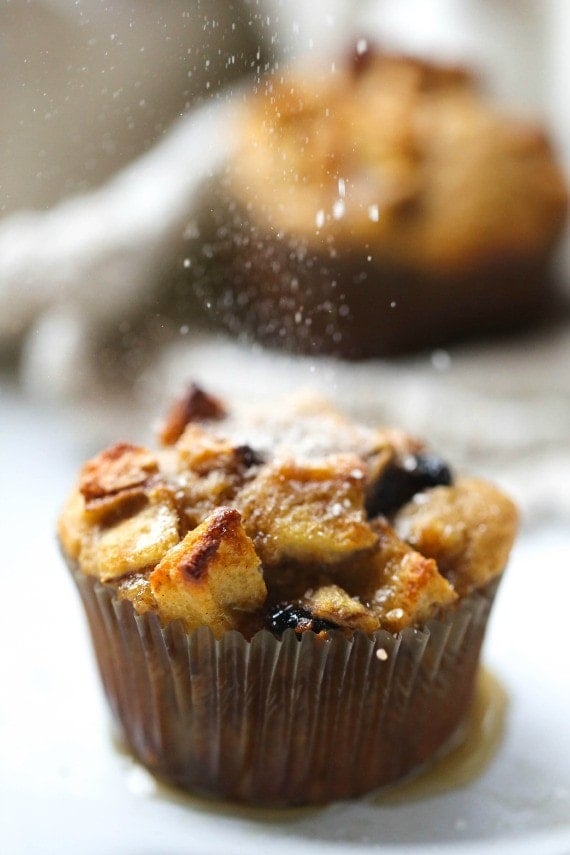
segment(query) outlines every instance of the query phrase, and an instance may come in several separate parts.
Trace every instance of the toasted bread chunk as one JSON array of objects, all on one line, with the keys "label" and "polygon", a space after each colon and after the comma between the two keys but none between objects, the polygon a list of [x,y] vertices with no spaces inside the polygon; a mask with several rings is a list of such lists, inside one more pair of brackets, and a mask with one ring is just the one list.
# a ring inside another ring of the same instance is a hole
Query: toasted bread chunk
[{"label": "toasted bread chunk", "polygon": [[87,522],[94,525],[111,523],[121,518],[131,516],[146,503],[149,484],[143,484],[105,495],[99,498],[89,500],[84,502],[84,517]]},{"label": "toasted bread chunk", "polygon": [[122,578],[118,580],[116,589],[118,599],[123,600],[127,599],[131,601],[137,613],[143,614],[149,611],[153,611],[157,610],[157,605],[147,576],[142,574],[137,573]]},{"label": "toasted bread chunk", "polygon": [[179,520],[170,492],[164,488],[158,487],[150,492],[144,505],[134,515],[121,518],[112,524],[103,524],[91,527],[83,538],[79,558],[82,569],[86,574],[96,576],[104,583],[138,571],[157,563],[168,550],[179,541],[178,524]]},{"label": "toasted bread chunk", "polygon": [[366,633],[372,632],[379,628],[379,620],[372,612],[356,599],[350,596],[347,592],[337,585],[326,585],[306,592],[304,599],[314,616],[352,630],[360,630]]},{"label": "toasted bread chunk", "polygon": [[159,428],[158,437],[163,445],[173,445],[180,437],[189,423],[197,421],[216,420],[224,418],[226,410],[220,400],[206,392],[194,382],[181,397],[174,401],[164,421]]},{"label": "toasted bread chunk", "polygon": [[424,554],[435,559],[442,572],[451,582],[460,594],[474,587],[483,586],[503,571],[517,531],[518,515],[513,502],[494,486],[485,481],[476,479],[464,479],[449,487],[439,487],[419,495],[396,514],[393,524],[399,536]]},{"label": "toasted bread chunk", "polygon": [[364,490],[365,472],[362,462],[354,455],[332,455],[320,461],[300,462],[289,460],[276,460],[262,469],[257,477],[240,492],[237,503],[242,513],[245,527],[252,538],[263,563],[270,565],[285,560],[331,564],[374,547],[378,539],[366,522],[364,507]]},{"label": "toasted bread chunk", "polygon": [[176,447],[181,469],[185,470],[189,469],[199,475],[204,476],[215,470],[220,470],[230,475],[242,474],[248,469],[263,462],[261,456],[248,446],[244,445],[235,445],[226,439],[216,436],[197,425],[189,425],[185,430]]},{"label": "toasted bread chunk", "polygon": [[65,511],[59,515],[57,526],[57,530],[59,541],[66,555],[74,561],[78,559],[81,549],[82,541],[88,530],[88,523],[85,517],[85,503],[84,498],[76,486],[65,503]]},{"label": "toasted bread chunk", "polygon": [[200,524],[214,508],[230,504],[233,498],[253,469],[262,462],[261,458],[250,446],[235,445],[223,438],[216,436],[197,425],[189,425],[176,445],[177,465],[182,485],[184,511],[191,527]]},{"label": "toasted bread chunk", "polygon": [[[379,620],[382,627],[392,632],[396,632],[405,627],[425,622],[441,607],[449,605],[457,599],[457,595],[447,580],[440,574],[435,560],[424,557],[400,540],[385,519],[374,520],[373,526],[379,537],[378,548],[361,562],[367,571],[363,583],[362,599]],[[362,578],[362,565],[359,572]]]},{"label": "toasted bread chunk", "polygon": [[126,443],[117,443],[86,463],[81,470],[79,484],[79,489],[85,500],[87,508],[90,503],[113,495],[121,491],[137,487],[145,484],[151,475],[158,471],[158,462],[156,456],[146,448]]},{"label": "toasted bread chunk", "polygon": [[188,534],[181,542],[167,553],[150,575],[149,579],[152,592],[156,600],[160,617],[165,621],[181,619],[188,631],[202,625],[208,625],[217,637],[230,629],[236,629],[240,626],[239,611],[250,612],[260,607],[265,601],[267,590],[260,571],[261,563],[242,525],[239,512],[232,508],[224,507],[216,510],[199,526]]}]

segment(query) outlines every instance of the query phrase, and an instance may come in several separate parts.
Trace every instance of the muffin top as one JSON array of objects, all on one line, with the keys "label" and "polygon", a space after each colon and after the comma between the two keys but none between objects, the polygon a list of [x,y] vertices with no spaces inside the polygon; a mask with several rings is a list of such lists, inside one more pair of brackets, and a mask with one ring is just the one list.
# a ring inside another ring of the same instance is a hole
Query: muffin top
[{"label": "muffin top", "polygon": [[518,524],[514,504],[489,482],[472,479],[454,480],[448,466],[420,442],[398,430],[357,426],[321,400],[306,399],[242,413],[228,413],[222,402],[193,385],[173,406],[158,434],[162,446],[157,452],[132,443],[118,443],[86,463],[60,517],[57,531],[65,554],[74,568],[115,588],[118,598],[130,600],[137,612],[156,611],[163,624],[180,618],[189,631],[205,624],[218,636],[233,628],[249,636],[264,627],[278,634],[290,627],[301,632],[397,630],[421,624],[503,572]]},{"label": "muffin top", "polygon": [[239,146],[226,181],[254,221],[269,225],[278,235],[284,233],[333,252],[357,246],[377,260],[433,272],[448,273],[481,266],[490,260],[539,258],[550,251],[563,226],[568,201],[564,180],[542,128],[531,122],[513,118],[482,99],[476,80],[464,70],[371,50],[322,69],[310,68],[271,75],[264,80],[244,110]]}]

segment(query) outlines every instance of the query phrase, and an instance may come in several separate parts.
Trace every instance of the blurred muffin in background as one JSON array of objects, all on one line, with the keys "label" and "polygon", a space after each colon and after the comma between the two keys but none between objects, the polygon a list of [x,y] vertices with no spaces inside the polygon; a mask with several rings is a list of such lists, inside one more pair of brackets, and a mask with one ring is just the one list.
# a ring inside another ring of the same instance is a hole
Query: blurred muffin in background
[{"label": "blurred muffin in background", "polygon": [[544,316],[557,300],[551,269],[553,254],[565,222],[568,198],[564,179],[544,130],[538,124],[509,116],[484,99],[476,79],[463,68],[440,65],[369,48],[365,40],[359,40],[354,54],[319,71],[299,69],[266,77],[249,98],[238,121],[238,143],[224,170],[205,184],[195,219],[186,230],[185,262],[195,292],[210,314],[235,333],[246,333],[267,344],[301,352],[359,358],[415,351],[466,337],[521,328]]}]

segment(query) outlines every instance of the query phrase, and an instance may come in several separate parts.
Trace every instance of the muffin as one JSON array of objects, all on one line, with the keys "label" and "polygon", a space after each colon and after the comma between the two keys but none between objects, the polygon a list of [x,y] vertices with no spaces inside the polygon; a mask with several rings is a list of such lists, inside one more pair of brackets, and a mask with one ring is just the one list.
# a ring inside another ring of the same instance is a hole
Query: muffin
[{"label": "muffin", "polygon": [[129,443],[118,443],[85,464],[59,519],[59,541],[85,606],[105,692],[118,727],[132,753],[159,778],[195,793],[264,805],[316,804],[355,796],[402,778],[431,760],[454,737],[468,709],[489,611],[516,532],[517,514],[512,502],[490,483],[470,478],[455,479],[447,464],[416,439],[394,429],[357,426],[323,402],[298,401],[261,410],[229,413],[222,402],[194,386],[175,404],[160,430],[161,447],[156,451]]},{"label": "muffin", "polygon": [[215,321],[277,348],[355,358],[389,355],[440,345],[471,335],[507,331],[536,320],[553,301],[551,260],[566,217],[567,195],[564,181],[543,128],[529,121],[514,118],[486,101],[475,78],[465,70],[370,49],[321,70],[313,68],[273,73],[259,85],[242,110],[235,128],[236,146],[223,171],[205,184],[194,221],[189,224],[184,252],[192,288]]}]

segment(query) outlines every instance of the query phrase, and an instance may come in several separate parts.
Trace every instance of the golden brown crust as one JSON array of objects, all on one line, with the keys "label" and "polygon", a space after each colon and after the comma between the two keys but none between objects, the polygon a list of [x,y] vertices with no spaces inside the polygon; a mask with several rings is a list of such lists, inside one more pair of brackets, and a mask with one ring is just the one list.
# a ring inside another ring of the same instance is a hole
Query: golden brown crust
[{"label": "golden brown crust", "polygon": [[216,471],[222,471],[229,476],[234,475],[242,476],[247,469],[262,462],[262,458],[246,445],[235,445],[222,436],[218,436],[207,430],[196,425],[188,425],[176,445],[180,471],[186,471],[190,470],[202,478]]},{"label": "golden brown crust", "polygon": [[457,600],[457,593],[439,571],[435,561],[417,552],[399,538],[386,520],[381,518],[375,521],[374,528],[379,537],[378,549],[363,563],[367,575],[362,582],[362,600],[379,620],[382,627],[395,633],[406,626],[422,624],[442,608],[449,606]]},{"label": "golden brown crust", "polygon": [[304,599],[314,617],[329,621],[341,627],[353,630],[360,630],[366,633],[372,633],[380,627],[379,621],[372,611],[337,585],[327,585],[306,592]]},{"label": "golden brown crust", "polygon": [[145,485],[151,476],[158,471],[158,462],[156,456],[144,447],[122,442],[114,445],[86,463],[80,472],[79,490],[85,499],[87,507],[104,499],[111,498],[120,492]]},{"label": "golden brown crust", "polygon": [[236,500],[244,517],[244,525],[252,537],[262,561],[269,566],[288,560],[309,563],[333,564],[373,548],[377,540],[366,520],[364,505],[365,469],[358,457],[350,455],[334,455],[317,462],[300,463],[293,460],[278,460],[264,467],[257,478],[243,489]]},{"label": "golden brown crust", "polygon": [[436,560],[442,572],[460,593],[475,587],[481,587],[503,571],[516,535],[518,524],[518,513],[512,501],[494,486],[482,480],[464,479],[452,486],[436,488],[418,496],[397,513],[394,524],[398,535],[422,553]]},{"label": "golden brown crust", "polygon": [[187,425],[192,422],[222,419],[226,413],[221,401],[203,390],[203,389],[193,382],[189,387],[184,395],[174,401],[165,419],[158,430],[158,438],[163,445],[173,445],[179,439]]},{"label": "golden brown crust", "polygon": [[147,576],[136,573],[117,580],[116,589],[117,596],[119,600],[127,600],[131,602],[137,613],[142,614],[151,611],[157,611],[157,604],[154,596],[152,592],[149,580]]},{"label": "golden brown crust", "polygon": [[133,514],[108,523],[90,526],[83,535],[79,555],[80,567],[86,574],[96,576],[103,582],[112,581],[155,565],[169,549],[179,541],[179,519],[170,492],[163,488],[157,488],[149,493],[141,508],[137,508]]},{"label": "golden brown crust", "polygon": [[367,43],[366,50],[352,52],[348,58],[348,70],[356,77],[367,73],[381,62],[386,72],[390,72],[394,75],[399,76],[405,72],[414,78],[416,88],[420,91],[440,90],[449,87],[471,85],[477,80],[473,72],[462,64],[452,64],[440,65],[423,58],[399,53],[382,51],[379,47]]},{"label": "golden brown crust", "polygon": [[261,573],[261,563],[241,523],[241,517],[237,510],[230,508],[219,508],[164,556],[149,577],[150,587],[162,619],[166,622],[178,619],[183,620],[188,631],[202,625],[209,625],[217,637],[227,630],[239,628],[239,611],[250,612],[262,606],[267,592]]},{"label": "golden brown crust", "polygon": [[85,516],[85,500],[78,488],[74,488],[67,499],[63,512],[59,515],[57,523],[57,532],[59,541],[64,552],[72,561],[77,561],[79,557],[83,538],[88,530],[88,525]]},{"label": "golden brown crust", "polygon": [[198,425],[188,425],[176,445],[176,456],[174,464],[180,487],[180,508],[190,529],[202,521],[214,507],[230,504],[247,479],[262,461],[261,457],[252,449],[244,445],[238,445],[219,435]]}]

